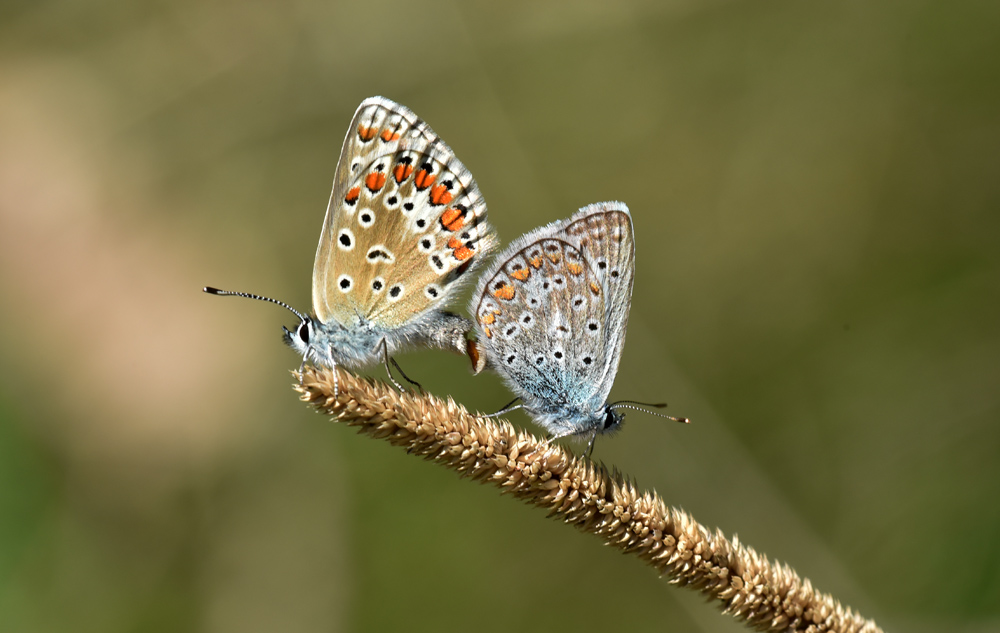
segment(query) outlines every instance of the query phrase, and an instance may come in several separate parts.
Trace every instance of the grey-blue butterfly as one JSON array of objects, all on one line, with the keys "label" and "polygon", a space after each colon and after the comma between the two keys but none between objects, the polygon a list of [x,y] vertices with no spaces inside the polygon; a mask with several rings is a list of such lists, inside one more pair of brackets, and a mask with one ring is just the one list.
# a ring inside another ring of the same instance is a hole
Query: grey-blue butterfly
[{"label": "grey-blue butterfly", "polygon": [[256,295],[205,288],[210,294],[242,296],[269,301],[286,307],[298,316],[301,322],[291,331],[284,329],[284,340],[306,360],[328,367],[343,366],[356,370],[383,360],[387,368],[393,354],[407,347],[430,347],[467,353],[466,333],[473,325],[461,316],[443,310],[451,298],[473,277],[472,273],[496,245],[496,235],[486,220],[486,205],[472,175],[430,127],[406,107],[380,96],[364,100],[354,115],[342,148],[314,265],[312,281],[313,315],[304,315],[280,301]]},{"label": "grey-blue butterfly", "polygon": [[[471,353],[476,370],[487,367],[498,372],[522,404],[506,407],[499,414],[521,407],[555,438],[572,435],[590,436],[589,452],[597,435],[618,429],[625,416],[620,409],[635,408],[632,401],[608,403],[624,344],[634,277],[634,237],[631,216],[625,203],[609,202],[587,205],[569,218],[539,228],[513,241],[481,276],[470,310],[475,318],[479,362]],[[687,419],[664,416],[682,422]]]}]

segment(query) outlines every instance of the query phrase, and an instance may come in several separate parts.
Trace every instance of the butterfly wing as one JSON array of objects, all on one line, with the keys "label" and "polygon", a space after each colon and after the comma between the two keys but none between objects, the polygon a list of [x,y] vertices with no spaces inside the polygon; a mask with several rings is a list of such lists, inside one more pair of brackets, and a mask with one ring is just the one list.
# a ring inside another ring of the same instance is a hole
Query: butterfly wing
[{"label": "butterfly wing", "polygon": [[557,435],[579,432],[578,426],[604,404],[605,393],[600,393],[604,372],[605,292],[579,248],[564,238],[564,221],[537,230],[512,243],[482,277],[473,306],[480,349],[541,425]]},{"label": "butterfly wing", "polygon": [[482,276],[472,306],[481,353],[515,392],[540,424],[557,435],[592,430],[611,390],[621,356],[629,312],[634,273],[634,239],[629,211],[621,202],[591,204],[569,218],[538,229],[512,242]]},{"label": "butterfly wing", "polygon": [[606,399],[615,380],[625,339],[630,308],[634,276],[634,234],[630,214],[626,204],[619,202],[605,202],[587,205],[571,217],[563,230],[565,238],[578,247],[604,292],[604,328],[602,334],[602,362],[603,372],[596,390]]},{"label": "butterfly wing", "polygon": [[472,176],[444,142],[410,110],[381,96],[364,100],[353,118],[342,150],[314,266],[313,281],[313,307],[318,318],[325,323],[334,320],[346,326],[362,318],[389,332],[419,322],[430,311],[443,308],[470,272],[495,245],[496,237],[486,218],[486,205]]}]

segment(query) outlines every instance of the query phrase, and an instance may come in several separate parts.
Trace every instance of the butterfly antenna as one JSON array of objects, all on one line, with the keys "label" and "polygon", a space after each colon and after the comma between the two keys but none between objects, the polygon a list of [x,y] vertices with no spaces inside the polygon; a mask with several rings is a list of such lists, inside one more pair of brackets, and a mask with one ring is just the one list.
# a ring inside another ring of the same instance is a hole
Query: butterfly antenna
[{"label": "butterfly antenna", "polygon": [[284,302],[274,299],[250,293],[231,291],[226,291],[211,287],[204,287],[203,291],[209,294],[220,296],[237,296],[274,303],[287,309],[296,315],[303,322],[309,320],[296,310]]},{"label": "butterfly antenna", "polygon": [[619,404],[627,404],[658,408],[663,408],[667,407],[667,403],[647,403],[635,401],[627,400],[621,400],[611,404],[612,408],[613,407]]},{"label": "butterfly antenna", "polygon": [[608,405],[613,409],[623,408],[640,411],[654,416],[672,420],[677,422],[687,424],[691,421],[687,418],[677,417],[659,413],[643,408],[647,406],[650,407],[662,408],[667,406],[666,403],[645,403],[630,401],[621,401]]}]

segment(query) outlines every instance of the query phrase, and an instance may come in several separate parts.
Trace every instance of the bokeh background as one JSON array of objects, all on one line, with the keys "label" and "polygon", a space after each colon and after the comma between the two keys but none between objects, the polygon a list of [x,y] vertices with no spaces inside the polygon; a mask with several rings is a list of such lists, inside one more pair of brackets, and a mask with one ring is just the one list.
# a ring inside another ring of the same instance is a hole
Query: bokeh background
[{"label": "bokeh background", "polygon": [[[698,517],[791,566],[893,631],[998,631],[1000,620],[1000,3],[990,0],[705,1],[376,3],[223,1],[12,0],[0,9],[0,631],[146,632],[632,630],[743,631],[691,592],[671,587],[642,564],[487,488],[330,423],[299,403],[289,387],[298,359],[280,343],[279,326],[295,319],[275,306],[203,295],[203,284],[262,293],[309,308],[311,266],[336,161],[348,122],[361,99],[379,93],[406,104],[432,125],[477,177],[503,242],[592,202],[618,198],[630,204],[637,229],[637,270],[630,332],[613,397],[670,401],[669,411],[695,420],[685,427],[637,414],[594,454]],[[430,390],[488,412],[510,399],[495,376],[472,378],[460,356],[423,352],[399,358]]]}]

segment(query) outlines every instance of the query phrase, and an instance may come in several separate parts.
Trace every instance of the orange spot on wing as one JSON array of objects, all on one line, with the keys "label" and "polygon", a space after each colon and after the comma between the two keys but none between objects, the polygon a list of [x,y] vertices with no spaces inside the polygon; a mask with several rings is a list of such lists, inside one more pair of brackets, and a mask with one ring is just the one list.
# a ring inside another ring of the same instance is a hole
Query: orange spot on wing
[{"label": "orange spot on wing", "polygon": [[375,136],[377,132],[377,129],[372,127],[366,127],[362,124],[358,129],[358,134],[360,139],[364,142],[368,142],[372,140]]},{"label": "orange spot on wing", "polygon": [[540,256],[529,260],[529,263],[533,268],[538,269],[542,266],[542,259]]},{"label": "orange spot on wing", "polygon": [[505,284],[493,291],[493,295],[500,299],[506,300],[510,300],[514,298],[515,294],[515,290],[513,286],[509,284]]},{"label": "orange spot on wing", "polygon": [[554,251],[556,252],[551,252],[546,254],[547,257],[553,264],[557,264],[561,259],[561,255],[559,251]]},{"label": "orange spot on wing", "polygon": [[360,187],[355,187],[350,189],[345,197],[345,202],[348,204],[353,206],[357,201],[360,195]]},{"label": "orange spot on wing", "polygon": [[436,178],[435,176],[430,174],[425,170],[421,169],[416,175],[414,181],[417,189],[421,191],[432,185]]},{"label": "orange spot on wing", "polygon": [[484,327],[484,333],[486,334],[487,338],[492,338],[492,333],[490,328],[488,327]]},{"label": "orange spot on wing", "polygon": [[479,318],[479,322],[484,325],[489,325],[494,323],[496,319],[495,318],[495,312],[486,315]]},{"label": "orange spot on wing", "polygon": [[453,208],[449,208],[442,214],[441,219],[442,226],[449,231],[455,232],[462,228],[464,221],[463,212]]},{"label": "orange spot on wing", "polygon": [[410,176],[413,172],[413,166],[401,163],[396,165],[394,169],[394,176],[397,183],[401,183]]},{"label": "orange spot on wing", "polygon": [[386,176],[384,173],[376,171],[368,174],[365,179],[365,185],[372,193],[379,191],[384,185],[386,181]]},{"label": "orange spot on wing", "polygon": [[513,278],[519,281],[523,281],[527,280],[530,275],[530,270],[527,268],[517,270],[510,274]]},{"label": "orange spot on wing", "polygon": [[462,246],[462,242],[456,237],[452,237],[447,244],[450,249],[454,250],[459,248]]},{"label": "orange spot on wing", "polygon": [[432,204],[437,205],[446,204],[452,200],[452,195],[444,185],[437,185],[431,189],[430,198]]},{"label": "orange spot on wing", "polygon": [[583,272],[583,268],[580,264],[576,263],[568,263],[567,268],[571,274],[575,276],[579,276]]},{"label": "orange spot on wing", "polygon": [[463,245],[459,248],[454,250],[453,254],[456,259],[460,261],[464,261],[472,257],[475,251]]},{"label": "orange spot on wing", "polygon": [[594,295],[599,295],[600,293],[600,288],[595,282],[591,282],[590,285],[590,289]]},{"label": "orange spot on wing", "polygon": [[387,128],[381,133],[380,138],[385,142],[389,142],[398,140],[400,138],[399,134]]}]

